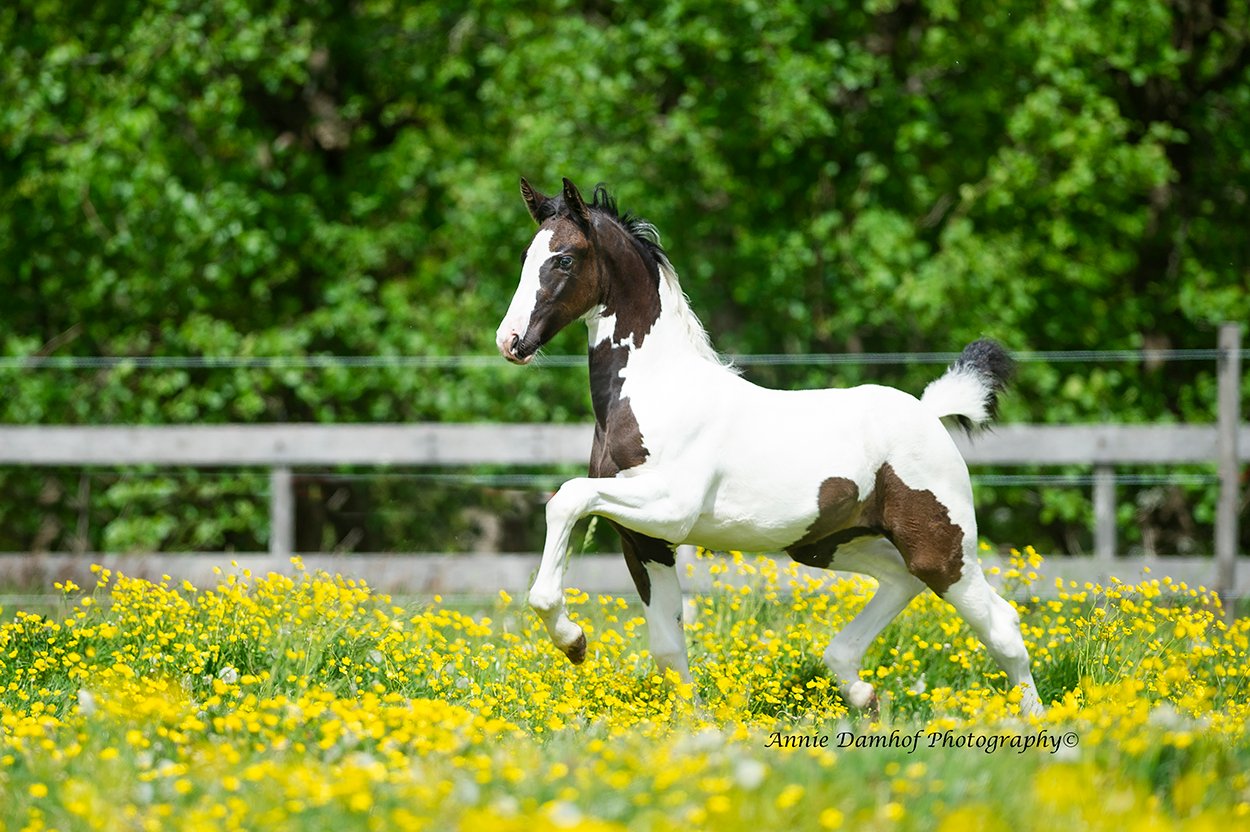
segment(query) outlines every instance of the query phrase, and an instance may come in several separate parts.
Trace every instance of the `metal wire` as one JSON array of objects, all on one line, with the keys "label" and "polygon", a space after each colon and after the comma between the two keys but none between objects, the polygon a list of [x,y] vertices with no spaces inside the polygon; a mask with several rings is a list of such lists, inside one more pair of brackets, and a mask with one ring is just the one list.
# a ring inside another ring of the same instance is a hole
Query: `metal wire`
[{"label": "metal wire", "polygon": [[[1088,486],[1094,484],[1095,476],[1088,474],[1057,474],[1053,475],[1031,474],[987,474],[981,475],[973,474],[971,478],[973,483],[990,487],[1005,486],[1045,486],[1049,487],[1076,486]],[[1219,477],[1214,474],[1128,474],[1117,472],[1114,478],[1115,485],[1134,485],[1138,486],[1161,485],[1206,485],[1219,482]]]},{"label": "metal wire", "polygon": [[[0,371],[132,369],[137,370],[194,369],[316,370],[339,368],[389,369],[432,369],[453,370],[509,367],[496,355],[431,355],[409,356],[374,355],[360,356],[334,355],[308,355],[300,356],[0,356]],[[892,365],[949,363],[959,356],[959,352],[748,354],[726,356],[735,364],[743,367],[762,366]],[[1214,348],[1198,349],[1045,350],[1012,352],[1014,359],[1022,363],[1125,363],[1217,360],[1224,351]],[[585,355],[540,355],[534,361],[539,366],[562,368],[585,367]],[[1240,356],[1250,360],[1250,349],[1241,349]]]}]

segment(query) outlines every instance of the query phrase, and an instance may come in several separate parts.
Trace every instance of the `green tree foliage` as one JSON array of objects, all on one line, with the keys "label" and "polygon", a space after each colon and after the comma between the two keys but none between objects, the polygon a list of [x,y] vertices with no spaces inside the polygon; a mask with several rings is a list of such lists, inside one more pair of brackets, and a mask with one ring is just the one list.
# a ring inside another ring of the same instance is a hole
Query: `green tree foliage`
[{"label": "green tree foliage", "polygon": [[[1017,349],[1211,348],[1217,321],[1250,319],[1250,75],[1250,17],[1246,4],[1201,0],[1069,0],[1041,5],[947,0],[737,3],[680,0],[567,4],[191,0],[19,0],[0,7],[0,351],[7,355],[431,355],[491,352],[493,329],[515,285],[518,255],[533,231],[515,190],[519,173],[552,189],[562,176],[612,185],[622,204],[654,221],[720,349],[729,352],[952,350],[985,333]],[[0,420],[23,423],[464,420],[581,420],[590,414],[583,375],[573,370],[524,371],[505,366],[455,372],[411,369],[4,371]],[[1209,365],[1028,365],[1006,417],[1034,421],[1213,419],[1213,371]],[[100,478],[107,494],[85,546],[262,546],[264,512],[230,509],[231,521],[197,522],[188,512],[226,511],[245,487]],[[67,544],[80,517],[78,473],[0,473],[0,549]],[[881,380],[919,391],[933,366],[757,373],[762,380],[797,386]],[[1057,496],[1019,520],[1024,542],[1065,541],[1081,511]],[[126,507],[148,499],[174,522],[124,523]],[[433,499],[378,485],[372,503]],[[552,352],[580,352],[579,333],[558,338]]]}]

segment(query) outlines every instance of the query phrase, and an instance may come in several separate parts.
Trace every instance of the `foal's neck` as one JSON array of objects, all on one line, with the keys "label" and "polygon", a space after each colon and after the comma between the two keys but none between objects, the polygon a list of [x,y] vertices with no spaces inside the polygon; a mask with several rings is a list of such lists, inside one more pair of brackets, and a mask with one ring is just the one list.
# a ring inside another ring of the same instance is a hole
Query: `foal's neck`
[{"label": "foal's neck", "polygon": [[714,367],[719,371],[730,370],[711,347],[707,334],[689,307],[671,265],[664,256],[652,257],[631,239],[629,246],[617,246],[604,257],[602,302],[587,315],[591,393],[597,422],[603,428],[621,402],[626,366],[648,376],[673,372],[688,375],[695,367]]},{"label": "foal's neck", "polygon": [[641,347],[663,313],[662,280],[657,261],[646,254],[635,240],[623,234],[602,245],[600,256],[600,303],[587,317],[591,349],[607,340],[614,348],[637,349]]},{"label": "foal's neck", "polygon": [[690,354],[724,366],[711,347],[707,334],[691,310],[677,280],[676,273],[662,252],[652,252],[631,236],[621,234],[601,250],[600,303],[586,315],[591,350],[603,342],[632,351],[641,351],[655,332],[655,339],[665,343],[655,345],[667,360],[675,360]]}]

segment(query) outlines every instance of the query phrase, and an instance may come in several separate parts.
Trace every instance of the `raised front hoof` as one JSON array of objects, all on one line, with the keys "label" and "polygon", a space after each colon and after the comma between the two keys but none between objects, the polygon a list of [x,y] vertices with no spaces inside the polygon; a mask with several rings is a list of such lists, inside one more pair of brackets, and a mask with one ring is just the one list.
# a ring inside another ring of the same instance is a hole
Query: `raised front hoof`
[{"label": "raised front hoof", "polygon": [[587,651],[587,641],[584,633],[580,633],[575,641],[563,650],[572,664],[579,665],[584,662]]}]

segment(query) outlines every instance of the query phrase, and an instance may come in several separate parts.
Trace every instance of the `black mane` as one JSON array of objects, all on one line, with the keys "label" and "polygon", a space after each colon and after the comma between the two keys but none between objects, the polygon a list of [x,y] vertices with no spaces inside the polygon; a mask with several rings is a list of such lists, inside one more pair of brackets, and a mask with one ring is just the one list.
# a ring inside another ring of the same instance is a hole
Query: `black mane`
[{"label": "black mane", "polygon": [[[658,231],[652,223],[627,211],[623,213],[619,211],[616,199],[609,193],[605,184],[599,183],[594,188],[591,201],[588,207],[593,211],[612,219],[618,224],[658,263],[668,263],[668,258],[661,244]],[[562,195],[557,195],[543,203],[537,220],[541,223],[555,216],[565,215],[569,213]]]},{"label": "black mane", "polygon": [[615,198],[610,195],[605,185],[601,183],[595,186],[590,207],[614,219],[650,254],[659,262],[667,262],[667,256],[661,244],[658,231],[652,223],[627,211],[623,214],[619,212]]},{"label": "black mane", "polygon": [[594,199],[590,202],[591,210],[597,210],[617,221],[650,255],[660,262],[666,262],[670,258],[665,254],[664,246],[660,245],[660,232],[649,222],[627,211],[622,214],[616,207],[616,199],[607,190],[607,186],[603,184],[595,185]]}]

